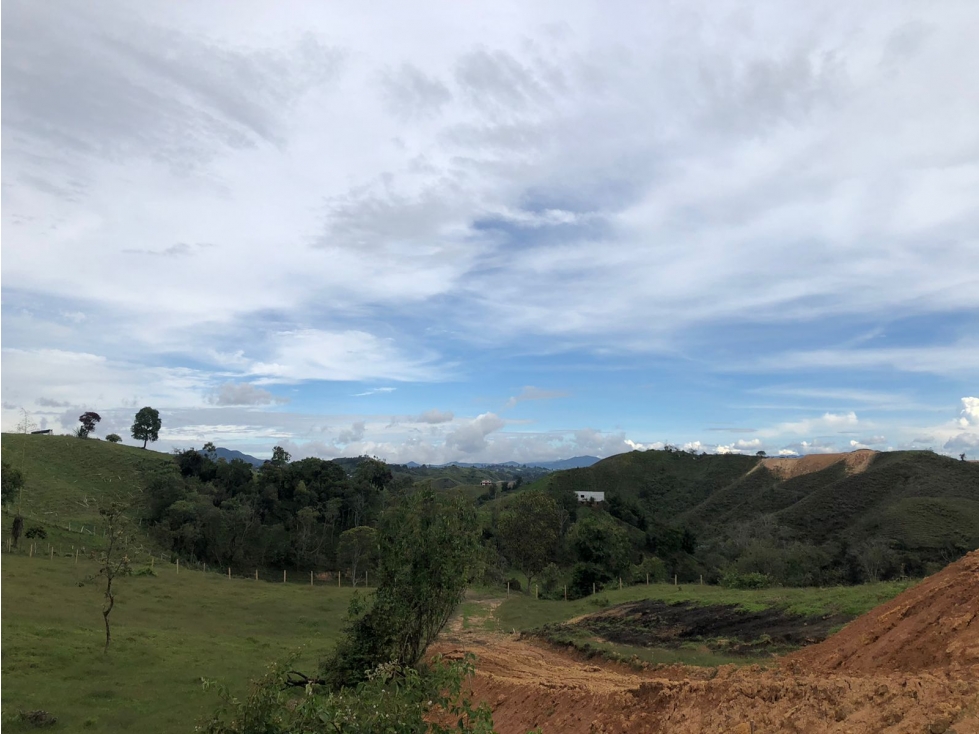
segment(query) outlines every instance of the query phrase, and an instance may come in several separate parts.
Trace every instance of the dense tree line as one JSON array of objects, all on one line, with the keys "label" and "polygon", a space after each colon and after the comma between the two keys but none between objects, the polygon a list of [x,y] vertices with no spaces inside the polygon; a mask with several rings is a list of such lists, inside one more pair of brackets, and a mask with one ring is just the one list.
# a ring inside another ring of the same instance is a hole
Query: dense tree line
[{"label": "dense tree line", "polygon": [[338,568],[338,563],[355,555],[358,578],[371,558],[370,550],[356,551],[362,544],[347,542],[346,558],[337,552],[344,549],[343,534],[364,526],[374,526],[392,494],[406,483],[395,482],[388,467],[378,460],[363,458],[349,475],[340,464],[311,457],[290,463],[290,455],[277,446],[271,459],[256,470],[245,461],[216,459],[212,445],[176,452],[174,466],[155,473],[148,482],[146,515],[159,542],[179,556],[217,566],[237,568],[267,567],[313,569]]}]

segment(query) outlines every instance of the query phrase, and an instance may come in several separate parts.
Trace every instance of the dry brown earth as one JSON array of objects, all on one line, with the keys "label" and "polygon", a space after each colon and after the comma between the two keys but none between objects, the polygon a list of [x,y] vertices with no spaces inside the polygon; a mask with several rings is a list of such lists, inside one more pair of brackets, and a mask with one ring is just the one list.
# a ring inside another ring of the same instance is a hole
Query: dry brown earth
[{"label": "dry brown earth", "polygon": [[846,464],[847,472],[852,474],[864,472],[878,452],[873,450],[861,449],[847,453],[821,454],[811,454],[798,458],[767,458],[762,460],[759,465],[766,468],[783,481],[806,474],[820,471],[842,461]]},{"label": "dry brown earth", "polygon": [[621,665],[585,661],[520,639],[483,632],[449,633],[432,651],[456,658],[471,651],[478,656],[473,691],[476,697],[491,704],[498,732],[520,734],[537,727],[550,734],[715,733],[763,734],[771,732],[862,734],[979,734],[979,552],[975,552],[852,623],[834,637],[766,667],[689,668],[678,666],[635,672]]}]

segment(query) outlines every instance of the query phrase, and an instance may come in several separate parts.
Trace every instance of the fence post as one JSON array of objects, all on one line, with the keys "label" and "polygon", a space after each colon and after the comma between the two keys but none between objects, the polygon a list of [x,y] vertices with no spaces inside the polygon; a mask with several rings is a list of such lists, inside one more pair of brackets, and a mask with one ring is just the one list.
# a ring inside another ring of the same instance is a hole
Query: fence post
[{"label": "fence post", "polygon": [[[150,558],[150,569],[152,570],[154,567],[155,556],[151,555]],[[77,552],[76,554],[76,560],[77,558]]]},{"label": "fence post", "polygon": [[78,550],[76,547],[75,552],[75,557],[74,561],[75,565],[77,565],[78,557]]},{"label": "fence post", "polygon": [[597,583],[593,582],[593,595],[596,594],[596,584]]},{"label": "fence post", "polygon": [[678,584],[678,580],[677,582],[678,577],[675,573],[674,580],[674,585],[677,586]]},{"label": "fence post", "polygon": [[309,573],[309,585],[312,586],[313,584],[313,573],[311,570]]},{"label": "fence post", "polygon": [[511,582],[507,581],[507,598],[509,598],[510,594],[510,583]]},{"label": "fence post", "polygon": [[53,546],[49,546],[49,560],[52,560],[53,562],[53,550],[54,552]]},{"label": "fence post", "polygon": [[232,568],[228,567],[227,575],[229,580],[231,579],[231,569]]},{"label": "fence post", "polygon": [[176,573],[179,574],[180,563],[179,562],[179,556],[176,560]]},{"label": "fence post", "polygon": [[535,599],[539,599],[539,591],[538,584],[535,583]]},{"label": "fence post", "polygon": [[34,545],[35,544],[31,543],[29,549],[29,558],[32,557],[33,557],[34,549]]},{"label": "fence post", "polygon": [[258,570],[256,567],[255,572],[255,580],[258,581]]},{"label": "fence post", "polygon": [[369,586],[368,577],[368,572],[369,571],[365,570],[365,587]]},{"label": "fence post", "polygon": [[286,583],[287,573],[285,569],[283,571],[283,583]]},{"label": "fence post", "polygon": [[647,572],[646,577],[646,584],[648,587],[649,583],[649,575]]},{"label": "fence post", "polygon": [[337,574],[338,584],[338,588],[342,587],[341,586],[341,573],[339,569],[338,568]]},{"label": "fence post", "polygon": [[565,583],[564,588],[564,600],[567,601],[567,586]]},{"label": "fence post", "polygon": [[703,576],[701,573],[700,578],[700,585],[703,585]]},{"label": "fence post", "polygon": [[622,579],[623,578],[619,577],[619,589],[620,591],[623,587],[623,584]]}]

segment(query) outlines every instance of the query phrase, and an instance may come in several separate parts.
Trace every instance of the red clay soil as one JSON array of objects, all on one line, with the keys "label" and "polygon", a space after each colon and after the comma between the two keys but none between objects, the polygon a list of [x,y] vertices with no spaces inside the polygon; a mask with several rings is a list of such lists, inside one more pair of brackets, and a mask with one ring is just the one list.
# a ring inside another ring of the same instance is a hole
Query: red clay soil
[{"label": "red clay soil", "polygon": [[475,652],[477,673],[471,687],[476,698],[491,705],[498,733],[521,734],[538,727],[547,734],[640,733],[700,734],[793,732],[799,734],[979,734],[979,652],[977,648],[979,597],[979,552],[972,554],[854,622],[824,642],[767,666],[692,668],[678,666],[639,671],[617,664],[583,661],[543,645],[491,633],[462,631],[445,636],[432,651],[452,658]]},{"label": "red clay soil", "polygon": [[851,623],[840,632],[827,640],[787,656],[786,665],[800,670],[832,673],[873,674],[884,672],[936,672],[979,681],[979,551],[975,551]]}]

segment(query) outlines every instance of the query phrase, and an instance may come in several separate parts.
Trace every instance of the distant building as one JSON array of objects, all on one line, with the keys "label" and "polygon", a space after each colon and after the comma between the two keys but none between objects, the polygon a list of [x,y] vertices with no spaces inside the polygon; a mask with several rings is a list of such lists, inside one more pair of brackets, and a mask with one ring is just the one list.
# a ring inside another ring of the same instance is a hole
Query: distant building
[{"label": "distant building", "polygon": [[576,491],[578,501],[584,503],[600,503],[604,502],[604,492]]},{"label": "distant building", "polygon": [[54,429],[43,429],[41,430],[37,430],[31,431],[31,435],[51,435]]},{"label": "distant building", "polygon": [[492,486],[496,483],[494,481],[487,479],[485,479],[481,481],[481,486]]}]

